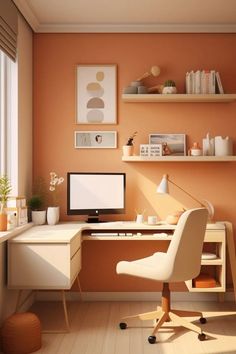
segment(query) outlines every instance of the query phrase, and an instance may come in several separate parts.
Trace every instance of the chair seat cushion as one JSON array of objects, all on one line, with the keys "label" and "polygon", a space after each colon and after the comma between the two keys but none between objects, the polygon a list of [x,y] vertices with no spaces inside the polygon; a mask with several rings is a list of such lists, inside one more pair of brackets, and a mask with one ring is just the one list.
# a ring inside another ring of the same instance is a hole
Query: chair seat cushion
[{"label": "chair seat cushion", "polygon": [[117,264],[116,271],[119,274],[123,274],[130,275],[143,278],[159,281],[169,281],[169,270],[170,268],[166,262],[167,258],[166,253],[158,252],[151,256],[136,260],[132,261],[121,261]]}]

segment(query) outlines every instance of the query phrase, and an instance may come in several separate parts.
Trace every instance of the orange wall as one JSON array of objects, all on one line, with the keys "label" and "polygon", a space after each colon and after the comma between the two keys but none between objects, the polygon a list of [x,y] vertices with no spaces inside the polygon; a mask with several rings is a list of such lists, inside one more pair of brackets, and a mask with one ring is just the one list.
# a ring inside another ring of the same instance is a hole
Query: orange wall
[{"label": "orange wall", "polygon": [[[146,71],[153,65],[159,65],[161,69],[161,76],[146,82],[151,85],[161,83],[168,79],[175,79],[179,92],[184,92],[184,78],[187,71],[202,68],[219,70],[226,93],[236,93],[236,68],[235,64],[236,54],[236,34],[35,34],[34,41],[34,176],[42,176],[49,180],[49,171],[55,171],[66,178],[66,171],[124,171],[127,175],[127,213],[119,218],[129,220],[134,218],[136,210],[146,210],[146,216],[156,214],[163,218],[170,212],[180,207],[176,204],[169,205],[168,200],[160,198],[155,192],[156,185],[164,173],[168,173],[175,182],[194,194],[198,198],[208,199],[215,207],[215,219],[234,221],[236,206],[236,163],[125,163],[121,161],[122,146],[131,133],[138,129],[135,150],[138,155],[140,143],[148,143],[149,132],[164,133],[187,133],[188,147],[195,141],[200,141],[209,131],[212,136],[218,135],[231,136],[236,143],[236,103],[228,104],[195,104],[191,103],[161,104],[150,103],[140,104],[128,104],[121,101],[122,88]],[[77,64],[118,64],[118,125],[75,125],[75,89],[76,79],[75,70]],[[93,150],[74,149],[74,130],[116,130],[118,134],[118,149]],[[61,187],[61,220],[72,220],[77,218],[66,216],[66,182]],[[196,206],[180,192],[173,188],[172,196],[188,207]]]}]

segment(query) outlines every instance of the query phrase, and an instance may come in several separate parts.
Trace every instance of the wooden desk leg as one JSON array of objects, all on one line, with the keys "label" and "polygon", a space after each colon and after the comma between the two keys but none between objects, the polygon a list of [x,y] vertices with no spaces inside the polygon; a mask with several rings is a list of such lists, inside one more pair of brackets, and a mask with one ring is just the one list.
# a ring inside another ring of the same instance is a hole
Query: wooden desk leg
[{"label": "wooden desk leg", "polygon": [[62,289],[62,299],[64,312],[66,327],[69,333],[70,329],[68,316],[67,307],[65,293],[64,289],[63,291]]},{"label": "wooden desk leg", "polygon": [[77,279],[77,284],[79,289],[80,297],[81,302],[82,300],[82,290],[79,278],[79,274],[76,279]]},{"label": "wooden desk leg", "polygon": [[16,305],[15,309],[15,313],[19,312],[18,311],[25,303],[30,297],[34,291],[35,290],[31,290],[29,293],[21,303],[21,298],[23,291],[24,290],[19,290],[17,297]]},{"label": "wooden desk leg", "polygon": [[233,234],[233,230],[232,223],[228,222],[224,222],[226,227],[226,233],[227,247],[229,258],[230,265],[233,283],[234,293],[235,301],[236,303],[236,261],[235,246]]}]

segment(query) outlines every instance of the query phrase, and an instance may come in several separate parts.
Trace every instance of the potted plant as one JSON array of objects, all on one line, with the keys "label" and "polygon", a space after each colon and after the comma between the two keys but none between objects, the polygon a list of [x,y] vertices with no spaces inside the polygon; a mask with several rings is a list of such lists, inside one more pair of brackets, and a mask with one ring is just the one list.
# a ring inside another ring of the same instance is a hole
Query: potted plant
[{"label": "potted plant", "polygon": [[33,223],[37,225],[41,225],[45,224],[46,220],[46,210],[44,207],[44,201],[42,196],[38,195],[32,195],[32,196],[28,201],[28,205],[31,211],[32,221]]},{"label": "potted plant", "polygon": [[36,224],[39,225],[45,224],[46,220],[46,202],[48,197],[47,194],[47,188],[45,180],[41,177],[37,177],[34,182],[32,191],[32,195],[30,199],[28,201],[28,206],[31,212],[32,221]]},{"label": "potted plant", "polygon": [[0,178],[0,198],[1,202],[0,207],[0,231],[6,231],[7,229],[7,215],[5,211],[6,206],[8,197],[10,193],[12,188],[9,180],[7,176],[5,175],[1,177]]},{"label": "potted plant", "polygon": [[137,131],[135,131],[128,139],[126,145],[123,146],[123,156],[129,156],[133,155],[133,151],[134,139],[137,134]]},{"label": "potted plant", "polygon": [[163,94],[176,94],[177,92],[177,90],[175,82],[172,80],[169,80],[165,81],[163,90],[162,91]]}]

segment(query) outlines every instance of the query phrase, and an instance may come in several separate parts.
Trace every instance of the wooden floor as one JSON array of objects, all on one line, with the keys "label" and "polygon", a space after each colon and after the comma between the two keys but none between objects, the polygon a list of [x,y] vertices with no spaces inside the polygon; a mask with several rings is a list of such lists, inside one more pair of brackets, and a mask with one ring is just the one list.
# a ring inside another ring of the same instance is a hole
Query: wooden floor
[{"label": "wooden floor", "polygon": [[[176,308],[190,310],[202,310],[208,322],[201,326],[208,337],[208,340],[202,342],[197,339],[197,334],[178,327],[171,328],[169,323],[158,332],[157,337],[158,342],[155,344],[148,344],[147,339],[150,334],[152,323],[147,321],[131,320],[130,327],[125,330],[120,330],[118,326],[120,317],[127,315],[153,310],[157,304],[152,302],[70,302],[68,305],[71,328],[70,333],[58,334],[43,334],[43,344],[41,350],[34,353],[39,354],[149,354],[236,354],[236,307],[234,303],[217,303],[209,302],[201,303],[197,302],[191,303],[178,302],[171,307]],[[62,304],[57,302],[39,302],[34,305],[32,309],[39,317],[43,325],[43,329],[63,329],[64,321],[62,308]],[[197,318],[194,322],[198,323]]]}]

